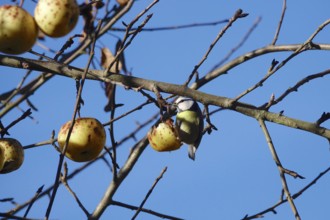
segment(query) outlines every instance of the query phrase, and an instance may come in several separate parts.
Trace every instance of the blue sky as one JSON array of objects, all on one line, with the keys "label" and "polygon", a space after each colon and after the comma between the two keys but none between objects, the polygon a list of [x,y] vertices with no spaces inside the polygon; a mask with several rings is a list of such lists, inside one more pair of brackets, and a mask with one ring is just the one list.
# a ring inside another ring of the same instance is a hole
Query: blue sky
[{"label": "blue sky", "polygon": [[[219,130],[204,136],[194,162],[187,157],[187,146],[170,153],[158,153],[148,147],[113,198],[118,201],[138,206],[164,167],[168,168],[144,207],[162,213],[186,219],[242,219],[246,214],[251,215],[270,207],[279,200],[282,187],[278,171],[269,151],[265,138],[256,120],[231,111],[221,111],[210,118]],[[282,1],[266,1],[260,0],[248,1],[236,0],[230,1],[208,0],[204,1],[172,0],[162,0],[150,11],[154,15],[146,27],[161,27],[215,21],[230,18],[239,7],[250,16],[236,21],[215,47],[199,71],[202,77],[233,48],[237,45],[256,20],[260,16],[261,21],[244,45],[234,54],[233,58],[271,43],[277,27],[282,8]],[[127,65],[134,76],[177,84],[183,83],[204,54],[215,37],[225,24],[220,25],[167,31],[144,32],[138,35],[125,53]],[[46,84],[29,99],[39,110],[33,113],[34,120],[25,120],[10,130],[11,136],[20,140],[23,146],[50,139],[52,129],[57,132],[62,124],[71,119],[75,100],[75,80],[57,76]],[[307,178],[302,180],[286,177],[292,194],[298,191],[329,166],[329,143],[323,138],[301,131],[274,124],[266,123],[279,156],[284,167],[297,172]],[[47,146],[26,150],[24,163],[19,171],[0,176],[0,198],[13,197],[18,204],[30,199],[41,185],[50,186],[54,181],[59,156],[52,146]],[[277,97],[302,78],[329,68],[329,51],[308,51],[298,56],[279,71],[260,88],[241,100],[257,106],[267,102],[273,92]],[[329,16],[329,1],[321,0],[312,2],[304,0],[295,3],[288,0],[286,15],[277,44],[302,44]],[[227,74],[202,87],[200,91],[233,98],[260,80],[266,73],[273,59],[281,61],[289,56],[289,52],[269,54],[255,59],[233,69]],[[330,93],[329,76],[312,81],[272,108],[273,113],[283,110],[285,115],[312,122],[317,120],[323,112],[329,112],[330,104],[325,96]],[[91,213],[100,200],[113,176],[104,162],[99,161],[68,182]],[[295,201],[302,219],[325,219],[329,216],[330,178],[329,173]],[[109,115],[103,111],[106,100],[99,82],[87,81],[83,93],[85,103],[81,111],[82,116],[98,118],[102,122],[109,121]],[[60,186],[51,215],[51,219],[85,219],[84,214],[66,189]],[[151,105],[115,123],[115,140],[119,141],[158,110]],[[117,110],[115,114],[120,115],[135,107],[146,99],[141,94],[118,87],[117,101],[126,105]],[[26,71],[0,67],[0,93],[13,88],[19,83]],[[130,219],[135,212],[111,205],[101,219]],[[45,197],[32,206],[29,217],[44,218],[49,199]],[[269,212],[264,219],[294,219],[288,203],[276,209],[277,215]],[[103,37],[97,45],[96,58],[100,55],[99,48],[105,45],[113,50],[116,42],[115,36],[123,37],[123,33],[114,32]],[[139,0],[121,21],[128,23],[152,1]],[[118,165],[123,165],[135,141],[131,139],[118,148]],[[326,27],[315,39],[315,43],[329,43],[330,27]],[[20,110],[16,109],[0,119],[5,126],[20,115]],[[47,38],[43,43],[56,50],[67,38],[63,37],[55,40]],[[87,56],[83,56],[71,64],[81,68],[86,66]],[[66,160],[71,172],[83,164]],[[14,207],[8,203],[0,203],[0,213]],[[32,13],[35,3],[27,0],[23,6]],[[143,138],[152,124],[136,134],[137,139]],[[138,219],[158,219],[154,216],[141,213]],[[37,45],[33,49],[40,53],[47,52]],[[24,102],[20,107],[25,110],[29,107]],[[80,33],[79,25],[72,33]],[[36,58],[28,53],[20,56]],[[322,125],[329,128],[329,121]],[[39,74],[33,73],[30,80]],[[123,27],[120,22],[115,27]]]}]

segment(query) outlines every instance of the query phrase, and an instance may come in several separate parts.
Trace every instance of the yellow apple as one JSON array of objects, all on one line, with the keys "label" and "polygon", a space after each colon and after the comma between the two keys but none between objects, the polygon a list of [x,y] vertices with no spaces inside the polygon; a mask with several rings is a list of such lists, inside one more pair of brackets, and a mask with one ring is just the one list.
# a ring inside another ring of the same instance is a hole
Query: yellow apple
[{"label": "yellow apple", "polygon": [[[79,118],[75,120],[73,128],[66,151],[65,156],[70,159],[77,162],[83,162],[90,161],[94,159],[99,155],[103,148],[105,144],[106,139],[106,135],[105,130],[103,126],[97,119],[93,118]],[[69,130],[72,122],[68,120],[60,129],[57,140],[61,150],[63,150]]]},{"label": "yellow apple", "polygon": [[9,173],[18,169],[19,169],[22,164],[24,160],[24,151],[22,146],[18,140],[11,138],[3,138],[1,139],[0,140],[0,174]]},{"label": "yellow apple", "polygon": [[20,54],[25,52],[31,49],[36,41],[38,34],[38,27],[33,18],[29,13],[22,8],[18,6],[5,5],[0,7],[0,51],[4,53],[13,54]]},{"label": "yellow apple", "polygon": [[148,139],[151,146],[154,150],[162,152],[165,151],[171,151],[176,150],[180,148],[182,144],[179,138],[176,130],[173,125],[173,120],[169,119],[164,122],[159,123],[159,124],[152,127],[152,128],[148,133]]},{"label": "yellow apple", "polygon": [[36,6],[35,10],[34,15],[36,22],[43,33],[51,37],[60,37],[64,36],[73,30],[78,20],[79,14],[79,6],[75,0],[39,0]]}]

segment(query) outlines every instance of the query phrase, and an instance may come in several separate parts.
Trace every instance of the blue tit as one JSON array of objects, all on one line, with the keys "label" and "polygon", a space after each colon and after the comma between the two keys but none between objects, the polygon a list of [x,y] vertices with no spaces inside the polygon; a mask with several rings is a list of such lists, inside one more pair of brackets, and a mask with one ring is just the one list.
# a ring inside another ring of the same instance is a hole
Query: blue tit
[{"label": "blue tit", "polygon": [[195,101],[190,98],[183,97],[179,97],[175,102],[177,110],[176,121],[176,127],[179,137],[181,141],[189,145],[188,151],[188,155],[193,161],[195,158],[195,153],[201,141],[203,135],[203,131],[204,125],[202,112],[199,106],[196,101]]}]

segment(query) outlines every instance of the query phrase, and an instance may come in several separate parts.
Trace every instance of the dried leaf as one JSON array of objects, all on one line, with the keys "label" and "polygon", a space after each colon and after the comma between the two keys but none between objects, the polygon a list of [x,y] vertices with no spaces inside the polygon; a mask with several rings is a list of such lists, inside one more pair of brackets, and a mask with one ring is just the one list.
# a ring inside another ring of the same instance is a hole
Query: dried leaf
[{"label": "dried leaf", "polygon": [[[104,69],[107,69],[110,64],[113,63],[114,59],[114,55],[112,53],[108,48],[105,47],[101,49],[101,64]],[[110,70],[110,72],[115,73],[120,73],[118,72],[122,69],[122,65],[120,61],[116,62],[117,63],[112,64],[112,66]]]},{"label": "dried leaf", "polygon": [[[122,70],[124,73],[124,74],[128,75],[128,71],[127,71],[125,59],[124,53],[123,51],[119,57],[119,62],[120,62],[122,66]],[[122,41],[119,39],[116,44],[116,52],[117,52],[121,49],[122,45]]]}]

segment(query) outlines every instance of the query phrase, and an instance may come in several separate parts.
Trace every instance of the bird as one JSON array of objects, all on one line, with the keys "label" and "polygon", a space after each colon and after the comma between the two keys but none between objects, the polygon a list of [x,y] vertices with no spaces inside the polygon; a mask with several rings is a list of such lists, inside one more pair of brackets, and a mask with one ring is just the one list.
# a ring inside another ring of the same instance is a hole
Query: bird
[{"label": "bird", "polygon": [[203,118],[203,114],[197,102],[190,98],[180,96],[174,101],[177,112],[175,125],[178,135],[182,142],[188,145],[188,155],[190,159],[195,160],[195,153],[201,141],[203,134],[204,123]]}]

